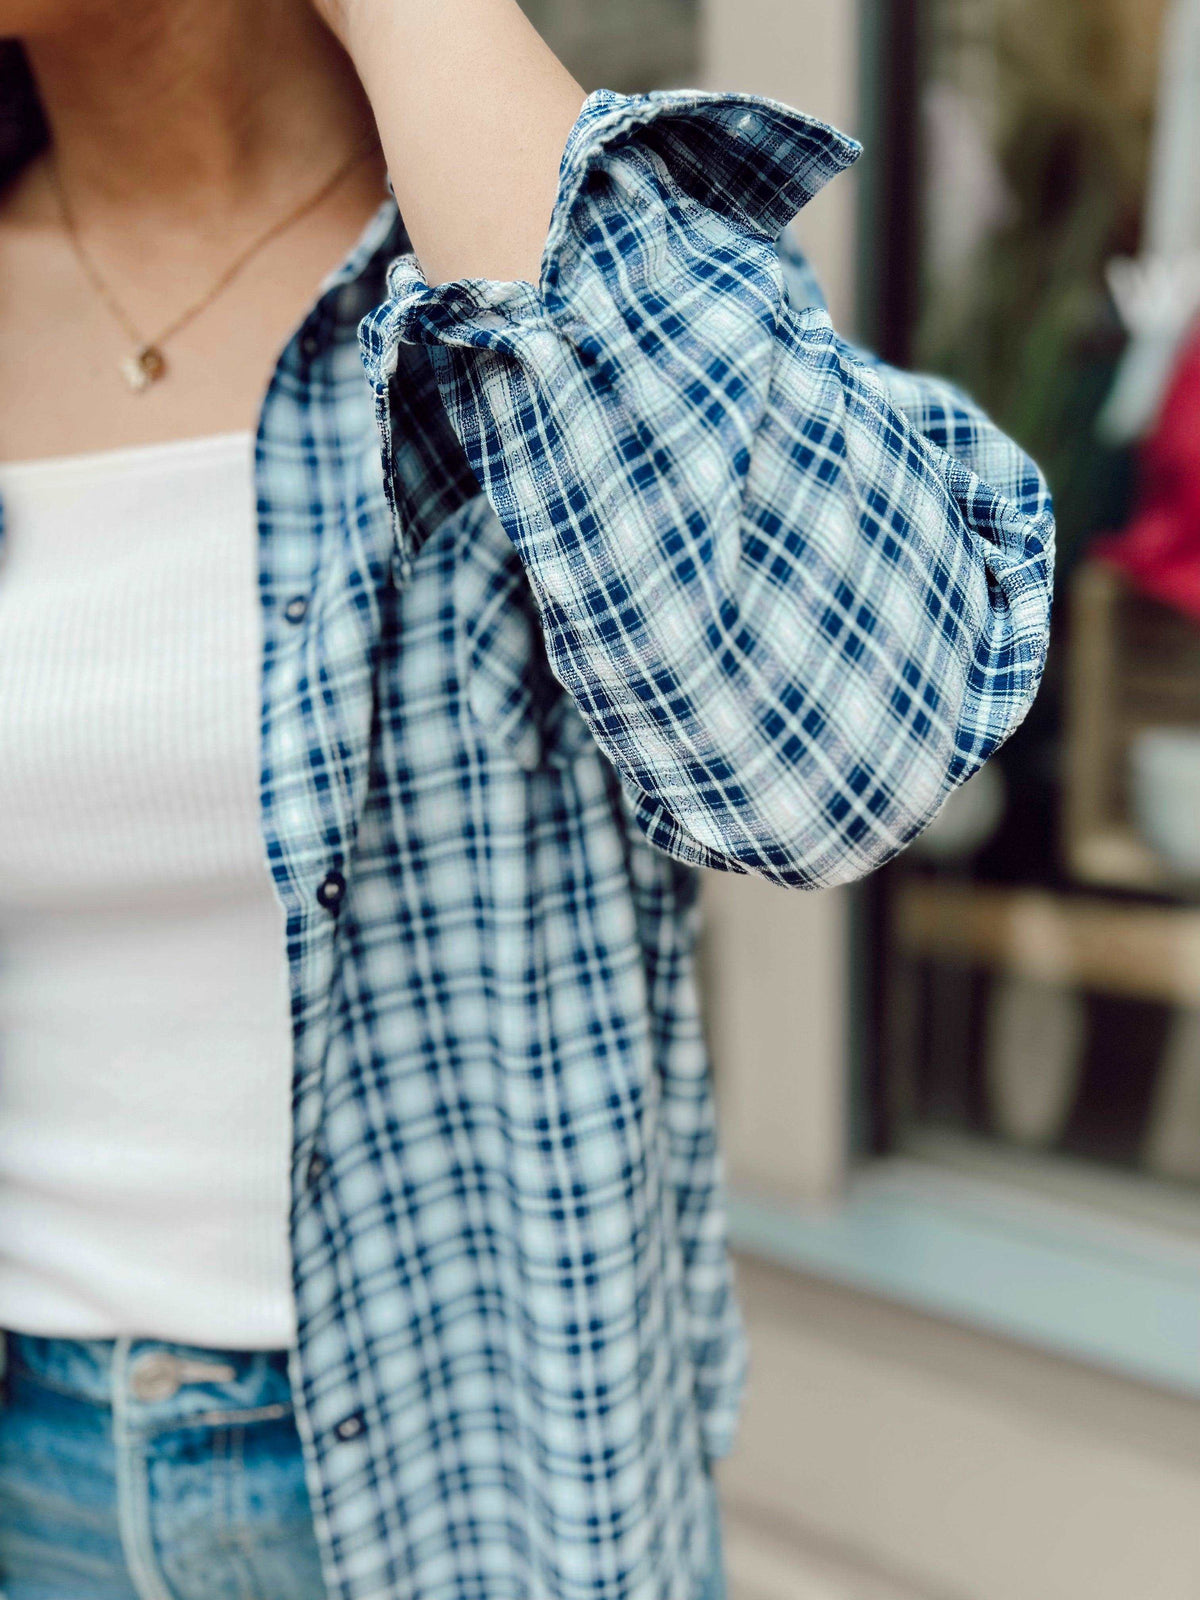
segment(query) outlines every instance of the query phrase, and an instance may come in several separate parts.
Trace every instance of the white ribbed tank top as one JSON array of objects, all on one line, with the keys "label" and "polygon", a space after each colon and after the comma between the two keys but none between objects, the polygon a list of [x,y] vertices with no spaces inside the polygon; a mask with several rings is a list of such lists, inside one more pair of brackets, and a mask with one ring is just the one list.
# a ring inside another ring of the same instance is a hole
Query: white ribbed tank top
[{"label": "white ribbed tank top", "polygon": [[280,1348],[294,1339],[288,1236],[291,1046],[284,920],[265,859],[259,809],[261,631],[251,435],[237,434],[0,467],[4,535],[0,550],[0,1326],[49,1335],[102,1338],[127,1333],[229,1348]]}]

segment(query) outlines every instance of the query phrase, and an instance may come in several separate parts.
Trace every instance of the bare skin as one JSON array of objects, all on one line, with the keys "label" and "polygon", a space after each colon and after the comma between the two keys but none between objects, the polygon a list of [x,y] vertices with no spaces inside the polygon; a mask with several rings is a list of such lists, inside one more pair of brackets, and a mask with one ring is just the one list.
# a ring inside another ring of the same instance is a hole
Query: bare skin
[{"label": "bare skin", "polygon": [[537,281],[564,143],[583,103],[583,91],[527,22],[516,0],[314,0],[314,4],[343,42],[364,83],[374,110],[397,196],[420,262],[431,283],[469,276]]},{"label": "bare skin", "polygon": [[[88,248],[137,324],[151,332],[206,289],[239,247],[313,191],[371,129],[369,107],[344,55],[312,11],[293,0],[141,0],[113,5],[92,0],[28,1],[29,19],[6,17],[12,0],[0,0],[0,31],[20,33],[26,43],[54,135],[56,157]],[[321,279],[341,259],[385,194],[382,158],[364,159],[321,207],[268,247],[206,312],[167,345],[171,378],[140,396],[128,391],[117,370],[129,343],[85,280],[65,233],[44,157],[9,187],[0,210],[0,459],[34,458],[254,427],[263,393],[279,350],[307,308]]]},{"label": "bare skin", "polygon": [[[172,0],[0,0],[0,35],[24,40],[52,130],[55,158],[89,251],[137,325],[151,335],[211,283],[237,250],[316,189],[378,123],[389,168],[419,256],[432,281],[463,275],[535,278],[553,198],[559,157],[583,95],[511,0]],[[36,161],[0,197],[0,460],[37,458],[253,427],[274,362],[326,273],[341,260],[384,195],[385,159],[376,148],[317,209],[260,253],[218,299],[166,346],[171,377],[141,395],[128,391],[117,372],[129,342],[87,284],[65,232],[45,156]]]}]

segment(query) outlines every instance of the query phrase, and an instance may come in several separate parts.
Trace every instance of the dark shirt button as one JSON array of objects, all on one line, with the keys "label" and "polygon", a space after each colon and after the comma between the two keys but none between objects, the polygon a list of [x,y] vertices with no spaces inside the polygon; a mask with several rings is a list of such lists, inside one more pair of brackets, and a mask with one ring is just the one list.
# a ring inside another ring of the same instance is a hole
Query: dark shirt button
[{"label": "dark shirt button", "polygon": [[361,1412],[356,1412],[337,1423],[334,1428],[334,1432],[339,1440],[348,1441],[359,1436],[365,1430],[365,1420]]},{"label": "dark shirt button", "polygon": [[314,1150],[310,1156],[306,1171],[306,1178],[309,1186],[315,1186],[323,1176],[326,1170],[327,1164],[326,1160],[320,1151]]},{"label": "dark shirt button", "polygon": [[283,614],[288,623],[299,624],[304,620],[307,614],[309,602],[306,597],[297,595],[289,599],[283,609]]},{"label": "dark shirt button", "polygon": [[303,356],[308,360],[313,360],[321,351],[321,342],[316,334],[309,332],[302,336],[300,342],[300,349]]},{"label": "dark shirt button", "polygon": [[317,895],[318,902],[329,912],[336,913],[340,907],[346,888],[346,883],[342,873],[335,871],[330,871],[318,886]]}]

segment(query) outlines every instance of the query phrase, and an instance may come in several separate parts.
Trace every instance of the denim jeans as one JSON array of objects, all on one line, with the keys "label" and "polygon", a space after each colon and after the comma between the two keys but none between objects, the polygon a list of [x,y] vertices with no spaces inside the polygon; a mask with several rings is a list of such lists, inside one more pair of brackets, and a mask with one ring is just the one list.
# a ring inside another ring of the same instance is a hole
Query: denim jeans
[{"label": "denim jeans", "polygon": [[[291,1400],[286,1353],[207,1350],[155,1340],[78,1341],[8,1333],[4,1404],[0,1408],[0,1593],[4,1600],[326,1600]],[[711,1577],[701,1600],[724,1600],[715,1494]]]},{"label": "denim jeans", "polygon": [[325,1600],[291,1399],[286,1352],[211,1351],[154,1340],[79,1341],[7,1334],[6,1402],[0,1409],[0,1588],[7,1600]]}]

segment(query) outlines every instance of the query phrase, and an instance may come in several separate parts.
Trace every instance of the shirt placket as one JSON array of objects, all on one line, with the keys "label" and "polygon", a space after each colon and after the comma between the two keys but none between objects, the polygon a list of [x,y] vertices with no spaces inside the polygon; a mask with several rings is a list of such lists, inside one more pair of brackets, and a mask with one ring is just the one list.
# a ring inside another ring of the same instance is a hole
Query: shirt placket
[{"label": "shirt placket", "polygon": [[[364,378],[360,406],[343,415],[347,362],[360,362],[353,331],[357,274],[349,267],[328,287],[283,355],[263,406],[256,456],[260,581],[264,623],[262,820],[268,860],[285,913],[293,1030],[291,1224],[297,1296],[314,1280],[324,1283],[331,1272],[329,1153],[322,1135],[341,915],[348,891],[348,873],[369,754],[370,710],[369,640],[343,636],[327,651],[323,630],[331,614],[347,615],[346,568],[331,554],[346,525],[350,452],[371,427],[372,394]],[[337,1584],[336,1534],[326,1510],[336,1484],[370,1446],[352,1379],[354,1363],[348,1329],[324,1328],[318,1341],[301,1325],[298,1345],[288,1354],[296,1421],[304,1449],[310,1501],[328,1584]],[[347,457],[337,472],[304,456],[305,419],[314,414],[341,436]],[[343,388],[328,388],[333,362],[338,363]],[[321,1401],[314,1408],[315,1379],[319,1382]]]}]

